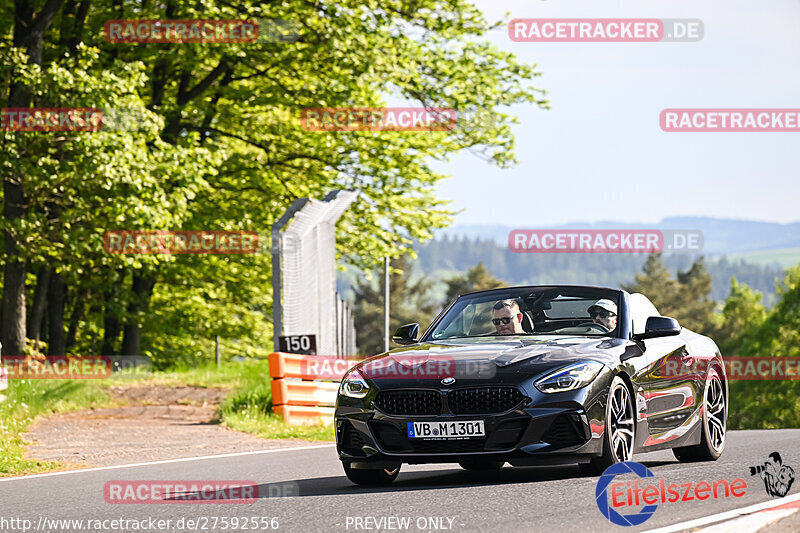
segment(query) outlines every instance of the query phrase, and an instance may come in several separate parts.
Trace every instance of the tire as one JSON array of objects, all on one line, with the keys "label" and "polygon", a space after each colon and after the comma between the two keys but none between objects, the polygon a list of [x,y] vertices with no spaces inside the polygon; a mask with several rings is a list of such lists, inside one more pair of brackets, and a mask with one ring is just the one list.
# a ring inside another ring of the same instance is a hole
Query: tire
[{"label": "tire", "polygon": [[499,470],[504,467],[505,461],[490,460],[474,458],[465,459],[457,463],[464,469],[470,471],[494,471]]},{"label": "tire", "polygon": [[615,376],[609,388],[606,412],[605,430],[603,437],[603,451],[601,456],[594,458],[588,463],[582,463],[578,465],[582,472],[587,475],[599,475],[609,467],[616,463],[631,460],[635,438],[635,419],[632,395],[627,385],[621,377]]},{"label": "tire", "polygon": [[697,445],[674,448],[673,453],[680,462],[715,461],[721,456],[725,446],[726,439],[727,405],[723,383],[716,369],[712,368],[707,377],[704,391],[701,442]]},{"label": "tire", "polygon": [[348,479],[355,484],[360,485],[389,485],[396,479],[402,465],[398,464],[392,469],[379,469],[375,470],[369,469],[355,469],[351,467],[349,463],[343,463],[343,468]]}]

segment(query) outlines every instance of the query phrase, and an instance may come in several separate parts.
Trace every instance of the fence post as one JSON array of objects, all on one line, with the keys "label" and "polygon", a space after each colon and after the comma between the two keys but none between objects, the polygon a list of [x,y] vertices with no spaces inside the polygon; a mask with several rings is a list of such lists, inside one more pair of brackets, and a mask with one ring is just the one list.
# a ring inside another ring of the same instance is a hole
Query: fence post
[{"label": "fence post", "polygon": [[384,261],[384,351],[388,352],[390,348],[390,301],[390,280],[389,269],[390,265],[388,256],[384,256]]}]

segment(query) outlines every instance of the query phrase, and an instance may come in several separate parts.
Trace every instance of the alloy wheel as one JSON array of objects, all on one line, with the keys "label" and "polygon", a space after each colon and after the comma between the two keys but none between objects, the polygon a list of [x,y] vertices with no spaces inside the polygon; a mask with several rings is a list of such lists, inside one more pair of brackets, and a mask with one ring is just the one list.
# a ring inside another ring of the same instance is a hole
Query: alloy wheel
[{"label": "alloy wheel", "polygon": [[712,374],[709,378],[705,407],[707,412],[706,420],[709,443],[715,451],[719,452],[724,447],[726,428],[726,422],[725,401],[722,383],[717,374]]},{"label": "alloy wheel", "polygon": [[627,387],[624,384],[618,383],[611,392],[610,399],[610,426],[611,430],[610,439],[611,449],[617,461],[621,462],[629,460],[633,452],[634,436],[634,422],[632,405]]}]

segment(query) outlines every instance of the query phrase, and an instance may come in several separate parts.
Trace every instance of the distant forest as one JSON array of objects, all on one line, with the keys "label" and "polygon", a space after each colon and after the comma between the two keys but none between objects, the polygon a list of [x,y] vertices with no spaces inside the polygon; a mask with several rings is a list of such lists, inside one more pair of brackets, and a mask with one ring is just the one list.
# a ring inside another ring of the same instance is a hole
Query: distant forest
[{"label": "distant forest", "polygon": [[[516,253],[490,239],[452,237],[445,235],[417,247],[419,257],[414,263],[414,272],[439,278],[455,271],[464,272],[482,261],[491,274],[511,284],[539,284],[558,283],[615,286],[632,281],[647,259],[647,254],[595,254],[559,253],[537,254]],[[729,260],[724,257],[706,257],[706,264],[713,280],[711,298],[723,302],[729,294],[731,277],[764,294],[764,303],[770,306],[775,302],[775,279],[783,278],[782,269],[778,266],[759,265],[739,260]],[[685,254],[673,254],[663,256],[664,263],[674,275],[678,269],[684,270],[690,267],[696,256]]]}]

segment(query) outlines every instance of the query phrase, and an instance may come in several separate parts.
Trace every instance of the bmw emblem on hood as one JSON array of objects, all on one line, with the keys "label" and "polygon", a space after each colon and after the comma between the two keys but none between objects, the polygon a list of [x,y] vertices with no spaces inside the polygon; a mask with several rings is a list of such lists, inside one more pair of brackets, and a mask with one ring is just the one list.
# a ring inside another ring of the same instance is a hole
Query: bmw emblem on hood
[{"label": "bmw emblem on hood", "polygon": [[442,378],[441,383],[444,385],[450,385],[454,383],[456,381],[455,378],[451,377],[447,377],[443,379]]}]

